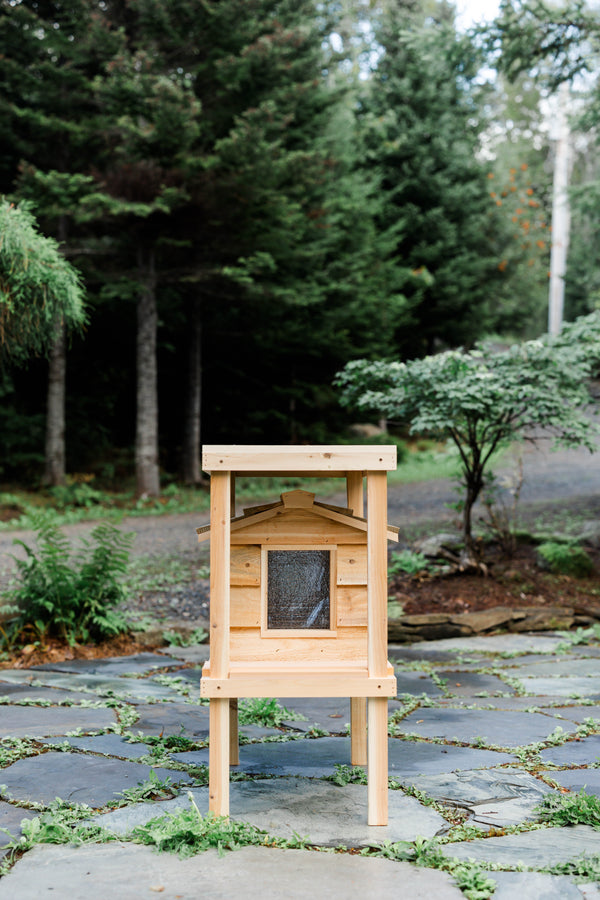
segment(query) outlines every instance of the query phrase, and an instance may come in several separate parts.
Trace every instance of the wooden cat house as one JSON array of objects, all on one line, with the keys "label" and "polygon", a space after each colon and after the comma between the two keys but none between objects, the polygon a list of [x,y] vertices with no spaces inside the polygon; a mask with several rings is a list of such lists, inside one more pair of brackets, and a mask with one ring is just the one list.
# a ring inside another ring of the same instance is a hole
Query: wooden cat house
[{"label": "wooden cat house", "polygon": [[[209,809],[220,816],[229,814],[229,766],[238,763],[237,699],[241,697],[351,697],[351,763],[368,766],[368,824],[387,825],[387,699],[396,695],[396,680],[387,658],[387,540],[398,540],[397,530],[387,526],[387,471],[396,469],[395,446],[204,446],[202,468],[211,475],[211,525],[198,529],[199,541],[210,538],[210,658],[203,668],[201,695],[210,699],[209,748]],[[235,513],[235,475],[260,477],[338,477],[346,479],[346,508],[320,503],[310,491],[298,490],[283,493],[277,502]],[[367,518],[363,517],[364,478],[367,486]]]}]

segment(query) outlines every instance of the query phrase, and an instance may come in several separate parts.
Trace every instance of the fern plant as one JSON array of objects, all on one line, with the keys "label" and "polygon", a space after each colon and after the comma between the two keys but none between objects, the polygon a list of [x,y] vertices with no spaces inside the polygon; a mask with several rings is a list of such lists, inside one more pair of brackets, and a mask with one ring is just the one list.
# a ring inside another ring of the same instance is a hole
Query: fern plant
[{"label": "fern plant", "polygon": [[127,631],[128,625],[123,615],[117,608],[125,596],[125,589],[120,579],[126,571],[133,534],[127,534],[108,524],[100,524],[91,533],[91,540],[83,540],[81,548],[72,554],[68,539],[54,524],[43,520],[37,527],[37,552],[20,539],[13,542],[25,550],[25,559],[15,559],[20,583],[14,589],[4,593],[5,606],[0,606],[0,613],[11,616],[2,633],[3,644],[9,645],[25,637],[42,639],[48,636],[56,636],[66,639],[69,644],[100,640]]}]

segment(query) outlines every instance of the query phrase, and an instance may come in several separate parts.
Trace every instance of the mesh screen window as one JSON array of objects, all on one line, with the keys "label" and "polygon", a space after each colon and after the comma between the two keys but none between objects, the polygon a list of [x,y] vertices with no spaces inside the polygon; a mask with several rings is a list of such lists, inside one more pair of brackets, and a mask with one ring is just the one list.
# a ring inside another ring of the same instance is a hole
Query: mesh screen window
[{"label": "mesh screen window", "polygon": [[267,625],[268,629],[290,629],[327,630],[331,628],[330,620],[331,598],[331,554],[329,550],[269,550],[267,558]]}]

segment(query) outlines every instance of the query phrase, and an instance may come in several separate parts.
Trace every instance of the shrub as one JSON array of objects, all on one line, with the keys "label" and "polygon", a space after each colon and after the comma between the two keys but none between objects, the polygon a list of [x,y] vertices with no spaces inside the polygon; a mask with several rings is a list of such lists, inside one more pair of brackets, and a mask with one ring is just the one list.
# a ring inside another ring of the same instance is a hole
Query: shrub
[{"label": "shrub", "polygon": [[16,559],[20,585],[2,595],[8,605],[0,608],[0,612],[17,612],[4,633],[4,643],[11,643],[33,632],[33,637],[58,636],[64,638],[72,645],[80,641],[100,640],[127,631],[128,626],[124,617],[116,608],[124,598],[125,589],[120,580],[127,567],[129,551],[134,535],[124,533],[110,524],[101,524],[91,532],[91,541],[83,541],[83,547],[72,555],[68,540],[55,525],[44,522],[37,526],[37,553],[23,541],[15,540],[25,550],[26,559]]},{"label": "shrub", "polygon": [[432,568],[423,554],[406,549],[399,552],[392,554],[388,568],[388,576],[392,577],[398,574],[403,573],[410,575],[416,575],[422,572],[431,571]]},{"label": "shrub", "polygon": [[577,577],[584,577],[593,573],[593,563],[584,549],[575,543],[561,543],[550,541],[541,544],[538,548],[538,553],[541,560],[553,573],[569,575]]}]

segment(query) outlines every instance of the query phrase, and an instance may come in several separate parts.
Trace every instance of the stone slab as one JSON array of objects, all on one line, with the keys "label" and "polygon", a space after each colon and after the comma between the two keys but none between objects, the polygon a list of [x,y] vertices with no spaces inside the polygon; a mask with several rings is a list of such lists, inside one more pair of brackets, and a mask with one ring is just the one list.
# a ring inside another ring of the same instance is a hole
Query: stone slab
[{"label": "stone slab", "polygon": [[174,657],[181,662],[202,664],[208,660],[210,653],[208,644],[200,644],[187,647],[170,647],[168,653],[170,657]]},{"label": "stone slab", "polygon": [[470,811],[473,820],[477,823],[497,827],[505,827],[538,818],[532,811],[543,799],[546,794],[554,792],[547,785],[527,773],[517,769],[506,768],[472,771],[406,778],[404,783],[409,783],[429,796],[461,807]]},{"label": "stone slab", "polygon": [[178,670],[176,672],[170,673],[175,677],[179,678],[184,682],[192,684],[198,689],[198,697],[199,695],[200,683],[202,675],[202,668],[187,668]]},{"label": "stone slab", "polygon": [[6,796],[13,800],[49,804],[57,798],[71,802],[83,803],[95,808],[99,808],[117,799],[123,790],[134,788],[140,783],[149,779],[152,770],[160,780],[170,779],[172,783],[185,780],[185,774],[162,768],[153,769],[149,766],[132,762],[84,754],[56,752],[51,751],[38,756],[22,759],[1,770],[0,780],[6,787]]},{"label": "stone slab", "polygon": [[[508,748],[516,747],[545,739],[556,727],[554,720],[540,713],[533,713],[474,709],[420,708],[408,716],[397,726],[400,731],[407,734],[412,733],[425,737],[474,743],[482,739],[485,743]],[[565,720],[560,724],[565,732],[572,732],[576,730],[575,726]]]},{"label": "stone slab", "polygon": [[549,777],[562,786],[572,791],[577,792],[584,790],[588,794],[592,794],[600,797],[600,770],[592,768],[588,769],[573,769],[548,772]]},{"label": "stone slab", "polygon": [[544,677],[600,677],[600,664],[598,659],[555,658],[551,661],[543,661],[527,666],[518,665],[511,674],[520,679]]},{"label": "stone slab", "polygon": [[[457,709],[466,708],[522,711],[538,708],[543,710],[545,715],[559,717],[562,713],[562,700],[545,698],[522,697],[518,696],[502,697],[468,697],[464,698],[454,697],[437,701],[437,705],[443,708],[453,708]],[[556,713],[553,711],[556,704]]]},{"label": "stone slab", "polygon": [[157,895],[167,900],[196,900],[201,897],[213,900],[230,900],[233,895],[248,900],[280,900],[284,884],[286,900],[301,900],[318,895],[321,900],[370,900],[397,896],[399,883],[410,900],[463,900],[463,895],[446,873],[383,859],[295,850],[248,847],[219,856],[214,850],[183,860],[172,854],[155,852],[149,847],[117,843],[105,845],[88,845],[81,847],[41,845],[28,852],[0,882],[0,900],[39,900],[41,884],[48,896],[67,897],[71,900],[88,900],[92,897],[114,897],[120,900],[136,900]]},{"label": "stone slab", "polygon": [[581,724],[587,719],[594,719],[600,723],[600,705],[578,705],[575,701],[570,704],[554,707],[555,713],[568,720]]},{"label": "stone slab", "polygon": [[59,736],[79,728],[85,731],[93,731],[104,730],[116,722],[114,709],[102,708],[14,706],[3,706],[0,712],[0,737],[38,737]]},{"label": "stone slab", "polygon": [[[2,857],[2,849],[13,839],[17,839],[21,834],[21,822],[25,819],[30,819],[38,815],[36,811],[24,809],[0,800],[0,860]],[[5,833],[2,829],[6,829],[9,834]]]},{"label": "stone slab", "polygon": [[[334,774],[336,765],[350,765],[350,738],[323,737],[318,739],[302,739],[291,741],[248,745],[240,747],[240,764],[234,770],[252,774],[287,775],[302,775],[306,777],[324,777]],[[443,772],[499,765],[516,761],[514,756],[499,752],[399,740],[391,738],[388,742],[389,775],[399,779],[411,774],[437,774]],[[196,751],[171,754],[173,759],[186,765],[208,765],[208,749]]]},{"label": "stone slab", "polygon": [[474,672],[447,671],[437,673],[444,679],[446,695],[475,698],[484,691],[489,694],[498,693],[514,693],[514,689],[497,676]]},{"label": "stone slab", "polygon": [[456,638],[450,638],[433,641],[425,641],[412,644],[412,649],[418,656],[425,649],[430,653],[435,651],[448,652],[456,651],[479,652],[494,654],[501,653],[528,653],[545,654],[554,653],[559,645],[564,642],[564,638],[554,634],[540,633],[531,634],[524,633],[520,634],[510,634]]},{"label": "stone slab", "polygon": [[307,732],[315,725],[331,733],[342,733],[350,721],[350,700],[346,698],[279,698],[280,705],[305,717],[305,720],[290,719],[285,721],[285,726],[301,732]]},{"label": "stone slab", "polygon": [[182,735],[194,740],[204,740],[208,739],[209,719],[209,707],[182,702],[179,697],[179,702],[135,705],[139,718],[131,727],[132,733],[137,733],[157,735],[162,733],[168,735]]},{"label": "stone slab", "polygon": [[181,660],[171,657],[153,653],[141,653],[131,656],[113,657],[97,659],[78,659],[52,663],[47,663],[32,667],[32,671],[50,671],[67,673],[96,674],[106,677],[134,674],[144,674],[160,668],[181,665]]},{"label": "stone slab", "polygon": [[391,662],[410,662],[422,660],[427,660],[428,663],[451,663],[455,661],[457,655],[453,652],[445,651],[430,647],[430,642],[423,641],[416,644],[388,644],[388,657]]},{"label": "stone slab", "polygon": [[493,895],[493,900],[513,900],[517,897],[521,900],[581,900],[585,896],[569,877],[532,872],[490,872],[490,877],[497,885]]},{"label": "stone slab", "polygon": [[[83,737],[65,737],[60,743],[68,743],[71,748],[112,757],[130,759],[137,759],[149,753],[151,748],[146,743],[131,743],[119,735],[115,734],[106,734],[97,736]],[[43,739],[42,743],[55,743],[52,741]]]},{"label": "stone slab", "polygon": [[600,677],[567,677],[563,676],[558,678],[546,677],[529,677],[520,679],[527,695],[562,697],[569,697],[574,698],[581,697],[600,700]]},{"label": "stone slab", "polygon": [[282,732],[278,729],[255,725],[242,725],[238,730],[240,735],[242,735],[252,741],[261,741],[269,737],[281,737]]},{"label": "stone slab", "polygon": [[64,690],[56,688],[42,686],[34,687],[30,685],[1,683],[0,686],[0,697],[7,697],[10,703],[16,705],[25,702],[30,703],[40,701],[44,702],[48,701],[53,704],[58,704],[66,701],[75,704],[80,703],[85,700],[90,701],[90,694],[73,691]]},{"label": "stone slab", "polygon": [[429,674],[416,671],[404,671],[401,669],[395,672],[397,683],[397,695],[400,696],[404,694],[419,695],[424,693],[431,697],[439,697],[444,696],[444,692],[442,688],[434,682]]},{"label": "stone slab", "polygon": [[594,765],[600,758],[600,735],[590,735],[584,739],[568,742],[560,746],[547,748],[540,752],[540,756],[544,763],[550,763],[561,766],[573,766]]},{"label": "stone slab", "polygon": [[[437,812],[399,791],[388,791],[389,818],[387,826],[367,826],[367,786],[350,784],[342,787],[326,782],[303,778],[274,779],[239,782],[230,785],[230,816],[236,820],[248,822],[276,837],[291,838],[296,834],[308,838],[310,843],[323,846],[361,847],[384,841],[410,841],[419,836],[432,837],[448,825]],[[91,821],[123,836],[137,825],[176,809],[189,806],[191,795],[202,814],[208,814],[208,788],[201,788],[159,804],[137,804],[95,817]]]},{"label": "stone slab", "polygon": [[467,860],[471,858],[496,864],[509,868],[515,868],[519,862],[532,869],[547,867],[576,858],[584,854],[588,855],[600,853],[600,833],[589,826],[579,825],[566,828],[552,828],[517,834],[511,834],[499,837],[491,837],[484,840],[459,842],[445,845],[442,849],[446,856]]},{"label": "stone slab", "polygon": [[[41,670],[22,672],[11,670],[0,670],[0,678],[13,683],[29,683],[34,682],[50,687],[62,688],[67,690],[88,692],[101,696],[129,698],[142,701],[179,699],[177,692],[172,689],[149,680],[120,676],[106,677],[102,675],[79,673],[66,673]],[[0,693],[2,689],[2,683],[0,679]]]}]

